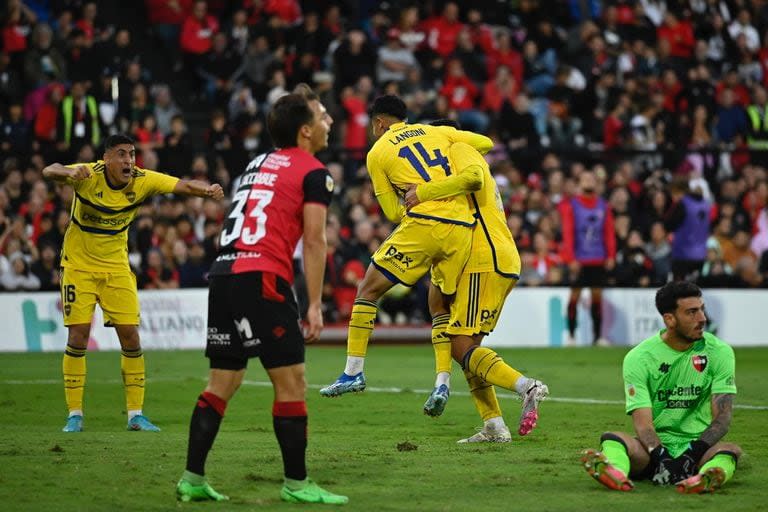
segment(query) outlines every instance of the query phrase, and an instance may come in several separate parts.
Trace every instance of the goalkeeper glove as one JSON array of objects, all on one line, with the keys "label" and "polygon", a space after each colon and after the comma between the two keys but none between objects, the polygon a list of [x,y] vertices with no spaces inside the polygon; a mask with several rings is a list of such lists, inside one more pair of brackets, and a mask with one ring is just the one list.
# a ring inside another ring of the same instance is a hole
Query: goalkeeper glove
[{"label": "goalkeeper glove", "polygon": [[668,467],[673,461],[667,450],[661,445],[659,445],[650,452],[652,475],[652,480],[655,485],[665,485],[670,483],[671,475],[670,471]]},{"label": "goalkeeper glove", "polygon": [[709,444],[701,440],[693,440],[689,445],[688,449],[673,460],[670,470],[672,474],[672,483],[678,482],[696,474],[698,463],[709,448]]}]

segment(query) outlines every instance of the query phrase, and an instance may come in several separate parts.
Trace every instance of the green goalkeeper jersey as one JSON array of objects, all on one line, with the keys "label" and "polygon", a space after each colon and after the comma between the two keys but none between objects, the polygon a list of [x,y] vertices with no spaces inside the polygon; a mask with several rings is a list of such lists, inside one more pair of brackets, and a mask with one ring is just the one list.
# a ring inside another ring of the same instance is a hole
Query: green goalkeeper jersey
[{"label": "green goalkeeper jersey", "polygon": [[735,359],[733,349],[717,337],[707,332],[687,350],[680,352],[669,347],[660,337],[666,330],[661,330],[658,334],[643,341],[625,356],[623,364],[623,376],[625,387],[626,409],[627,415],[637,408],[651,408],[654,427],[664,446],[685,443],[697,439],[712,421],[711,394],[735,394]]}]

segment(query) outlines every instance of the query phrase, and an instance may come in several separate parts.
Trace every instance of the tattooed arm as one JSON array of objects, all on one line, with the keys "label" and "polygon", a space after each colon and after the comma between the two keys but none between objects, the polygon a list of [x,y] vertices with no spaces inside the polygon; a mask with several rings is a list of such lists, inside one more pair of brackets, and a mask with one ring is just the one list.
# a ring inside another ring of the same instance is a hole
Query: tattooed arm
[{"label": "tattooed arm", "polygon": [[632,411],[632,418],[635,431],[639,440],[649,453],[662,444],[654,428],[651,408],[639,408]]},{"label": "tattooed arm", "polygon": [[708,428],[700,435],[699,439],[711,446],[718,442],[728,432],[732,418],[733,399],[734,394],[712,394],[711,401],[712,413],[713,419]]}]

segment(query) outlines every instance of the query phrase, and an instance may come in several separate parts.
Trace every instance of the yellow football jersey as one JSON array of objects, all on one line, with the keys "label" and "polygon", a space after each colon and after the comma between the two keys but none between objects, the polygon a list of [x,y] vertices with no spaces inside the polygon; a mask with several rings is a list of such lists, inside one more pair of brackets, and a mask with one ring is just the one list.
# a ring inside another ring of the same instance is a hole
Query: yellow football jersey
[{"label": "yellow football jersey", "polygon": [[136,167],[133,172],[131,181],[123,188],[116,188],[107,180],[105,165],[102,160],[94,163],[80,164],[73,164],[69,166],[86,165],[91,168],[91,176],[84,180],[75,180],[67,179],[66,183],[74,188],[75,196],[71,210],[71,220],[64,237],[61,262],[62,267],[68,267],[82,271],[101,272],[126,271],[129,267],[127,242],[128,238],[127,230],[134,219],[139,207],[148,197],[173,191],[179,179],[165,174]]},{"label": "yellow football jersey", "polygon": [[[418,184],[444,179],[454,173],[448,157],[449,149],[454,142],[464,142],[484,153],[492,147],[492,141],[484,136],[446,126],[434,126],[422,124],[408,124],[401,122],[392,125],[377,141],[367,155],[367,166],[376,196],[394,191],[402,198],[410,184]],[[406,215],[413,217],[471,226],[475,223],[467,196],[462,195],[440,200],[426,201],[409,210]]]},{"label": "yellow football jersey", "polygon": [[479,191],[471,193],[468,197],[474,214],[476,211],[477,223],[473,231],[472,246],[470,257],[465,267],[465,272],[485,272],[494,271],[506,277],[519,278],[521,263],[518,251],[507,224],[502,201],[497,185],[484,158],[476,151],[463,142],[451,145],[448,157],[452,167],[458,171],[472,165],[480,165],[483,170],[483,188]]}]

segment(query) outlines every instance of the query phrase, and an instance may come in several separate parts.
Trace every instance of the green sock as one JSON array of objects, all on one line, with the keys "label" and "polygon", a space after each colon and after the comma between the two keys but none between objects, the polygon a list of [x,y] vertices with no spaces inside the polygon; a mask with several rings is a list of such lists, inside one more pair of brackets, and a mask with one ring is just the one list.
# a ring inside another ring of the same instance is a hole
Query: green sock
[{"label": "green sock", "polygon": [[708,469],[714,467],[719,467],[725,472],[725,481],[727,482],[734,474],[736,466],[736,460],[734,456],[728,453],[718,453],[707,462],[700,468],[699,473],[703,473]]},{"label": "green sock", "polygon": [[284,485],[289,489],[293,491],[297,491],[303,489],[307,485],[308,481],[307,479],[302,480],[298,480],[292,479],[286,477],[284,480]]},{"label": "green sock", "polygon": [[182,480],[184,480],[195,486],[199,486],[204,484],[206,480],[204,476],[185,470],[182,476]]},{"label": "green sock", "polygon": [[613,440],[607,439],[601,442],[601,449],[611,465],[623,472],[625,475],[629,475],[630,466],[630,462],[626,447],[620,442]]}]

